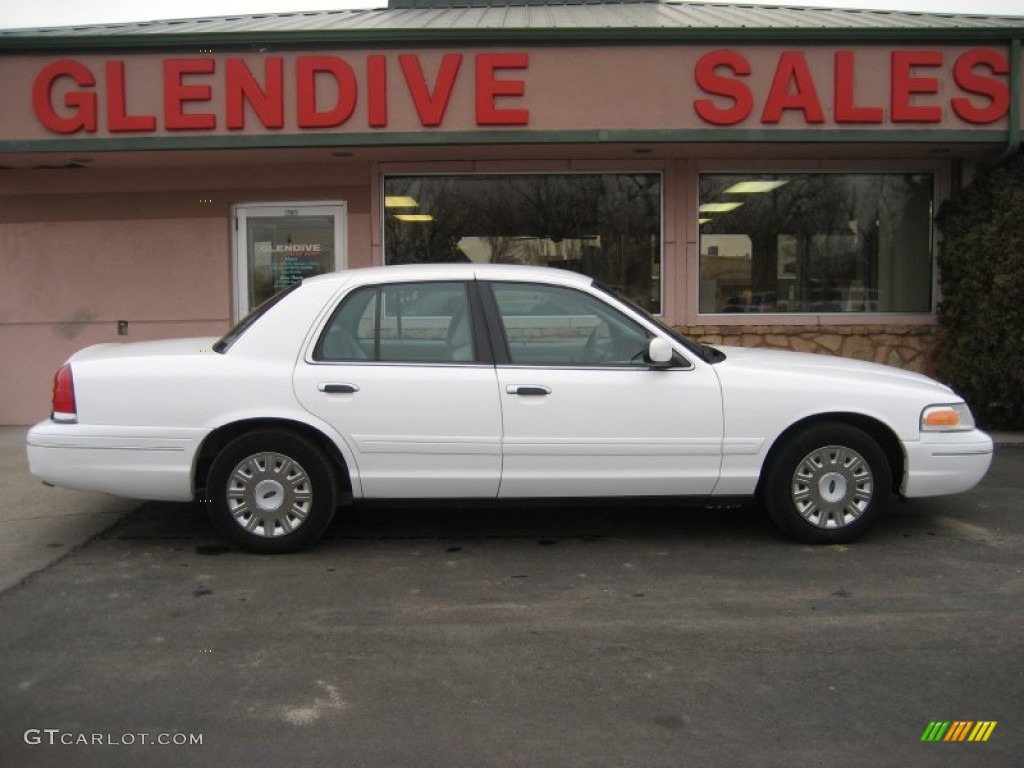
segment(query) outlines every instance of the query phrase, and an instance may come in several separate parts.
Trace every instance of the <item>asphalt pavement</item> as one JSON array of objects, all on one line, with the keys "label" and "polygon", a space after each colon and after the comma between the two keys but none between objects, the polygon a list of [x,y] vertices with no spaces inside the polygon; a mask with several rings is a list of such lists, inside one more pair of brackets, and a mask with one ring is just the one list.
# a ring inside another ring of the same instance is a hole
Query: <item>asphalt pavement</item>
[{"label": "asphalt pavement", "polygon": [[75,491],[46,486],[29,474],[25,448],[26,427],[0,427],[0,593],[59,560],[104,530],[115,524],[127,513],[139,506],[139,501],[120,499],[105,494]]},{"label": "asphalt pavement", "polygon": [[[40,486],[26,475],[21,428],[0,429],[0,766],[161,766],[268,765],[408,767],[503,766],[1019,766],[1024,747],[1024,534],[1019,497],[1024,485],[1024,450],[1013,436],[1001,436],[992,470],[977,489],[959,496],[900,503],[865,540],[851,546],[807,547],[785,541],[753,506],[737,510],[679,509],[676,505],[572,504],[496,509],[466,505],[357,508],[340,517],[319,547],[297,556],[246,555],[222,545],[197,505],[129,502]],[[986,742],[921,741],[935,722],[995,723]]]}]

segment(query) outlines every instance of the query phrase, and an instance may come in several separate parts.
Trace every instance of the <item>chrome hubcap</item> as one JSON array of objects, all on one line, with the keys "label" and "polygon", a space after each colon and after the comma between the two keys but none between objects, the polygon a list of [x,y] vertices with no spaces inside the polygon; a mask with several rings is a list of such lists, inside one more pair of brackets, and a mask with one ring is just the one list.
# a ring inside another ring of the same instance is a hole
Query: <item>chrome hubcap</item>
[{"label": "chrome hubcap", "polygon": [[257,506],[260,510],[268,512],[274,512],[281,508],[284,501],[284,488],[280,482],[268,479],[260,481],[256,486],[255,490],[254,499]]},{"label": "chrome hubcap", "polygon": [[819,493],[823,500],[828,503],[836,503],[842,500],[846,494],[847,484],[846,478],[842,475],[836,472],[829,472],[822,477],[818,483]]},{"label": "chrome hubcap", "polygon": [[228,509],[236,523],[252,534],[270,538],[291,533],[305,522],[313,502],[311,482],[303,467],[286,455],[270,452],[251,455],[238,463],[230,475],[227,491]]},{"label": "chrome hubcap", "polygon": [[859,518],[869,506],[873,493],[873,476],[868,464],[860,454],[850,448],[841,446],[825,446],[810,453],[798,464],[792,479],[791,496],[798,513],[810,524],[823,528],[839,528],[849,525]]}]

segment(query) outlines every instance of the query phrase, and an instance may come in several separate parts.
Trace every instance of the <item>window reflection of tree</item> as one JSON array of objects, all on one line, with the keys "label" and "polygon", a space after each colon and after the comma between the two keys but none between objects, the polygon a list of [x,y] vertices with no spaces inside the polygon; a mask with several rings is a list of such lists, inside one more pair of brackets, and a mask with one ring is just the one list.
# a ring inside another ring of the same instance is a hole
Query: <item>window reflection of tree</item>
[{"label": "window reflection of tree", "polygon": [[659,174],[512,174],[453,177],[387,177],[386,196],[412,196],[419,204],[418,212],[431,214],[433,221],[402,222],[394,214],[402,211],[387,209],[385,219],[386,263],[468,260],[555,266],[581,272],[613,286],[649,309],[660,310],[660,286],[653,268],[660,261],[661,195]]},{"label": "window reflection of tree", "polygon": [[[387,264],[435,263],[467,260],[458,248],[460,224],[465,214],[464,208],[460,203],[460,192],[450,179],[444,177],[432,178],[429,185],[425,184],[426,179],[407,176],[405,185],[398,191],[386,190],[386,196],[396,195],[409,196],[418,201],[418,208],[385,209],[384,223]],[[403,221],[397,217],[405,214],[429,214],[433,218],[428,221]]]},{"label": "window reflection of tree", "polygon": [[[927,310],[928,298],[911,297],[924,291],[930,282],[930,218],[921,215],[917,226],[907,228],[908,209],[930,208],[931,176],[890,174],[783,174],[758,176],[744,175],[702,175],[700,203],[730,201],[743,203],[737,210],[716,215],[700,229],[703,236],[743,234],[750,238],[750,270],[746,311],[838,312],[843,311]],[[728,195],[724,191],[736,183],[753,179],[785,181],[784,185],[764,193]],[[721,297],[726,312],[743,302],[738,296]],[[898,295],[887,289],[884,305],[880,304],[881,286],[901,285]],[[716,279],[710,261],[702,266],[702,278]],[[792,247],[792,263],[781,261],[784,243]],[[701,247],[702,259],[708,259],[707,247]],[[717,311],[713,307],[702,306],[702,311]]]}]

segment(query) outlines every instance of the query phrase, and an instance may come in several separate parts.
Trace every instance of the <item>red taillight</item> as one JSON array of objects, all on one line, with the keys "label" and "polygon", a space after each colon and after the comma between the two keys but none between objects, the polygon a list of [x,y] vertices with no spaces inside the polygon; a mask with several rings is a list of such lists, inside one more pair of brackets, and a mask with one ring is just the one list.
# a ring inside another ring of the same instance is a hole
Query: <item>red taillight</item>
[{"label": "red taillight", "polygon": [[52,408],[51,418],[56,421],[67,422],[73,422],[77,420],[77,412],[71,366],[65,363],[57,372],[54,377]]}]

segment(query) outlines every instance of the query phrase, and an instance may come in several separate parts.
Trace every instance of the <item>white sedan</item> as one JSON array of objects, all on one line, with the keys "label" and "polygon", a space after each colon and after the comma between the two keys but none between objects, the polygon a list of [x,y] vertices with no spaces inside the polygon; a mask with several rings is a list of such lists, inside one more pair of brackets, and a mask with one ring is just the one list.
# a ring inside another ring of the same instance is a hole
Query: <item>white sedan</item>
[{"label": "white sedan", "polygon": [[756,495],[776,523],[797,540],[814,543],[851,542],[871,526],[894,494],[917,497],[963,492],[978,483],[991,464],[992,440],[976,429],[968,405],[946,386],[921,375],[885,366],[818,355],[696,345],[585,276],[554,269],[493,265],[450,264],[352,270],[308,279],[268,301],[224,337],[91,346],[77,353],[56,373],[52,417],[30,429],[27,440],[31,471],[46,483],[143,499],[205,502],[221,535],[252,552],[289,552],[308,546],[322,536],[342,500],[418,498],[699,497],[717,505]]}]

